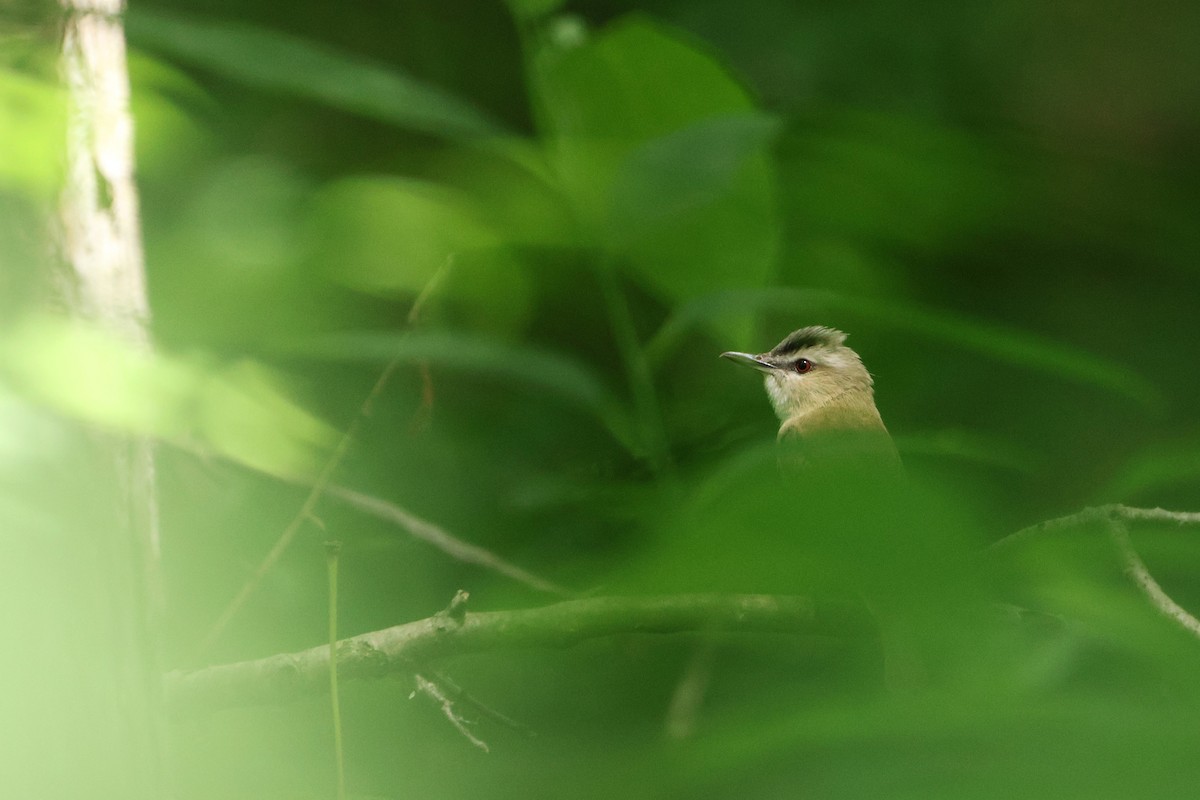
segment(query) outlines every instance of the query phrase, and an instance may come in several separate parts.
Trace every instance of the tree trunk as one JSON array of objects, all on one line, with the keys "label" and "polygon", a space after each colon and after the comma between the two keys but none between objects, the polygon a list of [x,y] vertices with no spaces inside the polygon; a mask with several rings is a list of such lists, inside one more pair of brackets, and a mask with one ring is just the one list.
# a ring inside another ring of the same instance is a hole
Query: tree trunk
[{"label": "tree trunk", "polygon": [[[11,740],[4,743],[4,795],[10,797],[160,799],[170,796],[166,785],[160,667],[156,655],[158,534],[153,456],[150,441],[111,432],[79,431],[73,424],[32,409],[23,410],[31,426],[43,426],[26,439],[40,443],[16,470],[10,460],[0,510],[7,546],[3,604],[10,621],[3,716]],[[148,313],[133,164],[133,135],[120,0],[63,0],[65,15],[61,67],[68,94],[67,171],[61,206],[59,245],[66,266],[54,280],[56,292],[71,317],[104,327],[136,348],[149,348]]]}]

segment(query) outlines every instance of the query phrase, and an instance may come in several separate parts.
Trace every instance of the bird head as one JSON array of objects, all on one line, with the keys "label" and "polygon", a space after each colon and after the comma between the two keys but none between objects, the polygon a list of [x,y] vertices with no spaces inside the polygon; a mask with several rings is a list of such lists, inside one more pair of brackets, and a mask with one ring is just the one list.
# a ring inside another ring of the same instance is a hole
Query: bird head
[{"label": "bird head", "polygon": [[842,398],[873,397],[872,379],[856,352],[844,344],[846,336],[843,332],[823,326],[810,326],[794,331],[768,352],[757,354],[730,352],[721,353],[723,357],[758,370],[764,374],[765,385],[776,414],[784,421],[801,415]]}]

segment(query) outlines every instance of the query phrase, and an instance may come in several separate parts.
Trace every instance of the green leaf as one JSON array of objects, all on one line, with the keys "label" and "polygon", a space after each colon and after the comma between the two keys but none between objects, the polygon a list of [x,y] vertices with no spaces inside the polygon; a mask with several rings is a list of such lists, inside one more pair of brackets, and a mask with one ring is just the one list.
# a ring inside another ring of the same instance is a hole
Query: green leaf
[{"label": "green leaf", "polygon": [[496,248],[502,244],[501,238],[485,224],[463,196],[437,184],[380,176],[364,176],[342,179],[324,188],[313,203],[311,228],[315,231],[314,258],[332,278],[356,288],[370,291],[391,290],[419,292],[450,259],[463,253]]},{"label": "green leaf", "polygon": [[426,361],[447,367],[490,376],[537,391],[547,391],[592,414],[625,446],[632,446],[631,423],[617,399],[597,376],[578,362],[551,352],[450,333],[388,333],[360,332],[326,336],[315,339],[283,344],[279,348],[287,354],[342,361],[353,361],[417,363]]},{"label": "green leaf", "polygon": [[278,379],[262,366],[246,361],[222,367],[145,351],[104,330],[80,323],[47,316],[30,318],[0,339],[0,365],[21,391],[46,406],[74,418],[130,434],[151,436],[187,446],[199,446],[271,474],[293,476],[313,471],[319,450],[333,439],[331,430],[288,398]]},{"label": "green leaf", "polygon": [[379,294],[420,293],[436,275],[442,274],[437,295],[463,308],[474,329],[509,332],[523,327],[533,305],[531,282],[517,248],[509,246],[510,231],[489,223],[486,212],[468,196],[433,183],[374,176],[348,178],[323,189],[312,206],[310,229],[313,233],[311,258],[330,279],[362,291]]},{"label": "green leaf", "polygon": [[534,19],[545,16],[557,11],[565,4],[565,0],[506,0],[512,14],[519,19]]},{"label": "green leaf", "polygon": [[1151,496],[1153,492],[1174,487],[1194,487],[1200,480],[1200,438],[1194,435],[1177,441],[1150,446],[1130,459],[1099,496],[1105,502],[1126,502],[1139,501]]},{"label": "green leaf", "polygon": [[778,231],[773,168],[766,152],[778,124],[757,110],[746,91],[710,53],[668,28],[634,16],[581,46],[565,52],[543,50],[537,60],[540,98],[551,161],[584,226],[637,277],[675,302],[716,288],[762,284],[772,273]]},{"label": "green leaf", "polygon": [[709,325],[713,319],[731,316],[744,319],[762,311],[782,311],[801,316],[832,312],[853,312],[898,329],[945,341],[1013,365],[1036,370],[1095,387],[1151,407],[1161,404],[1161,396],[1157,388],[1124,365],[1026,332],[983,323],[948,313],[814,289],[770,288],[719,293],[700,298],[681,307],[662,327],[648,349],[651,359],[660,362],[684,341],[689,330],[700,325]]},{"label": "green leaf", "polygon": [[394,68],[379,65],[311,41],[241,23],[204,21],[171,13],[150,12],[137,5],[129,11],[125,26],[133,43],[213,71],[256,88],[298,96],[404,128],[449,138],[495,136],[501,127],[465,101],[419,81]]},{"label": "green leaf", "polygon": [[611,194],[608,221],[610,240],[646,281],[675,300],[699,296],[719,286],[761,285],[768,280],[777,248],[778,222],[766,149],[779,128],[778,121],[769,115],[748,113],[707,119],[650,141],[633,151],[618,168]]}]

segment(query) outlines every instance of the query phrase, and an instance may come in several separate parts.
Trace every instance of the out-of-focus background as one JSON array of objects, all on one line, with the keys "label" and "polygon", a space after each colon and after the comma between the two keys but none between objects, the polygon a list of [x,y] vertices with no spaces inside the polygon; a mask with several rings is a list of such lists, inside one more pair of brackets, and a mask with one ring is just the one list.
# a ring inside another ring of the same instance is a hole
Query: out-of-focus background
[{"label": "out-of-focus background", "polygon": [[[936,620],[927,687],[889,693],[860,649],[840,641],[769,635],[612,636],[564,650],[481,653],[438,665],[448,677],[520,730],[470,713],[490,753],[474,748],[404,676],[342,687],[350,795],[401,798],[1181,797],[1200,779],[1193,743],[1200,706],[1200,644],[1164,619],[1127,583],[1102,531],[981,556],[988,544],[1036,522],[1104,502],[1200,511],[1200,146],[1200,5],[1183,3],[898,2],[434,0],[370,4],[134,1],[127,17],[144,237],[157,357],[115,373],[105,359],[113,343],[45,319],[43,271],[53,258],[48,212],[61,179],[62,118],[51,27],[28,11],[8,25],[0,82],[1,316],[0,450],[5,518],[44,532],[87,525],[80,472],[72,420],[159,438],[165,667],[194,668],[316,646],[326,636],[326,538],[341,540],[339,629],[347,636],[433,615],[465,588],[473,611],[543,606],[560,598],[449,555],[330,496],[218,637],[205,637],[301,506],[342,434],[358,425],[333,482],[397,505],[555,584],[589,595],[719,591],[879,595]],[[877,400],[913,480],[913,508],[856,554],[823,537],[830,501],[778,486],[772,449],[776,426],[758,377],[716,357],[727,349],[761,351],[807,323],[842,328],[875,376]],[[173,716],[168,731],[180,799],[333,797],[334,767],[326,698]],[[1132,540],[1164,589],[1185,607],[1200,608],[1196,530],[1140,526]],[[55,613],[34,601],[21,612],[35,631]],[[687,680],[705,687],[691,707],[678,699]],[[366,416],[361,409],[385,370],[388,377]]]}]

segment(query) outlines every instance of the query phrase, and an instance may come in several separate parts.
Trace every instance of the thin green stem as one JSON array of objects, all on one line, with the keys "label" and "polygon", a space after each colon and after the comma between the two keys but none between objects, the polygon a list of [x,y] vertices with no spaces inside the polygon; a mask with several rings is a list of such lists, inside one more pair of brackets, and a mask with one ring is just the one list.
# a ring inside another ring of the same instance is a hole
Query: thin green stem
[{"label": "thin green stem", "polygon": [[649,361],[639,339],[625,295],[620,286],[616,271],[609,257],[601,257],[601,262],[596,271],[619,352],[625,367],[634,403],[641,441],[648,461],[655,471],[660,473],[670,469],[671,458],[668,440]]},{"label": "thin green stem", "polygon": [[326,542],[328,589],[328,598],[329,684],[337,784],[337,800],[346,799],[345,774],[345,765],[338,685],[337,630],[338,604],[338,560],[341,542],[331,540]]}]

